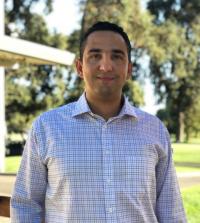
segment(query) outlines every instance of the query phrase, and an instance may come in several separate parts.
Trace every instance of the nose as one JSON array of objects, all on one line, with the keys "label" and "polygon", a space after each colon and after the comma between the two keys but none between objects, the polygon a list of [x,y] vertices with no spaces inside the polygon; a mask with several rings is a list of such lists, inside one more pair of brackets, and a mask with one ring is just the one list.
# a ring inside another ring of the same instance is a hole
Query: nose
[{"label": "nose", "polygon": [[103,72],[108,72],[112,71],[113,67],[112,61],[110,57],[105,55],[106,56],[103,56],[100,62],[99,66],[99,70]]}]

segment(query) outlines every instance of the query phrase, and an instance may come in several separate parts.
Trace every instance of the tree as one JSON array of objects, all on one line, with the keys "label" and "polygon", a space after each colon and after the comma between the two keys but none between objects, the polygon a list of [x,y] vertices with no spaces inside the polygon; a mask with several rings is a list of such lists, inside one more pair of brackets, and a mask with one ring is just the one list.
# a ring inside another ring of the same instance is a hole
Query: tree
[{"label": "tree", "polygon": [[17,23],[24,28],[29,22],[32,16],[32,12],[31,11],[34,5],[39,3],[43,2],[45,6],[44,11],[45,14],[49,14],[52,10],[52,0],[5,0],[6,19],[6,28],[5,26],[6,33],[7,35],[11,35],[13,31],[11,29],[9,25],[13,23]]},{"label": "tree", "polygon": [[200,8],[200,3],[198,0],[194,0],[190,1],[184,0],[179,1],[179,0],[152,0],[148,2],[148,9],[154,14],[156,19],[155,21],[158,24],[166,19],[174,18],[179,24],[184,25],[188,25],[193,23],[198,15]]},{"label": "tree", "polygon": [[181,1],[171,0],[167,1],[161,0],[153,0],[149,1],[148,8],[155,17],[154,21],[157,44],[156,48],[158,52],[152,51],[151,46],[149,49],[151,56],[150,64],[152,81],[155,85],[155,90],[160,96],[160,100],[165,100],[169,114],[172,114],[177,123],[176,128],[176,141],[183,141],[183,133],[184,125],[186,125],[186,114],[195,106],[197,98],[200,92],[200,66],[199,62],[200,56],[200,25],[199,27],[200,18],[197,12],[200,6],[200,1]]},{"label": "tree", "polygon": [[[68,97],[67,90],[69,81],[68,78],[68,70],[58,66],[36,66],[23,64],[25,65],[20,65],[19,69],[15,70],[11,68],[6,69],[6,117],[8,130],[8,134],[15,133],[21,134],[23,137],[35,117],[41,112],[53,107],[63,104]],[[33,5],[41,3],[42,1],[37,0],[28,1],[15,0],[11,1],[6,1],[6,35],[14,35],[24,39],[62,49],[67,49],[67,37],[58,33],[50,33],[43,16],[36,14],[32,10]],[[47,0],[42,2],[44,2],[46,6],[45,10],[49,13],[52,9],[51,5],[52,1],[51,0]]]}]

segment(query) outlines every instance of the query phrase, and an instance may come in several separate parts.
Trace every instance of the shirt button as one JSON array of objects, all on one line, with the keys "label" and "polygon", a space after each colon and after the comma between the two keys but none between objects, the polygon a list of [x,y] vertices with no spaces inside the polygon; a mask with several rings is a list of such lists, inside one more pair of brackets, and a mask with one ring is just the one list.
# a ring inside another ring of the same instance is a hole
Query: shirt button
[{"label": "shirt button", "polygon": [[108,128],[107,127],[107,124],[105,124],[101,127],[104,129]]},{"label": "shirt button", "polygon": [[108,212],[111,213],[112,213],[114,209],[111,207],[109,209],[108,207]]}]

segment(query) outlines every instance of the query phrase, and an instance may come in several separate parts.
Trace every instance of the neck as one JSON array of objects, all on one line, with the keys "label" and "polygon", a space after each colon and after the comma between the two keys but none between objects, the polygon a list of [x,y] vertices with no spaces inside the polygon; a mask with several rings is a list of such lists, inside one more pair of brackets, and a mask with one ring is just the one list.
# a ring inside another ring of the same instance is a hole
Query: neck
[{"label": "neck", "polygon": [[90,108],[94,114],[96,114],[102,117],[106,120],[107,120],[112,117],[114,117],[118,115],[121,109],[123,101],[123,97],[121,96],[114,98],[100,98],[102,97],[96,98],[98,97],[93,98],[92,96],[87,95],[87,92],[86,94],[86,98],[90,107]]}]

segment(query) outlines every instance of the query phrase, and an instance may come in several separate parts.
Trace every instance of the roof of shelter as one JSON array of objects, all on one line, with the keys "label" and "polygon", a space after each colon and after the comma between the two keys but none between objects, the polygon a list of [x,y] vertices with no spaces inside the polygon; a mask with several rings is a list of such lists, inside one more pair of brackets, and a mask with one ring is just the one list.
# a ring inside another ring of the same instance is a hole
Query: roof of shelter
[{"label": "roof of shelter", "polygon": [[0,66],[11,66],[17,63],[29,63],[38,65],[47,64],[54,65],[58,64],[67,66],[72,64],[74,60],[75,56],[74,54],[67,51],[57,49],[52,47],[46,46],[36,43],[7,36],[2,35],[4,36],[0,36]]}]

